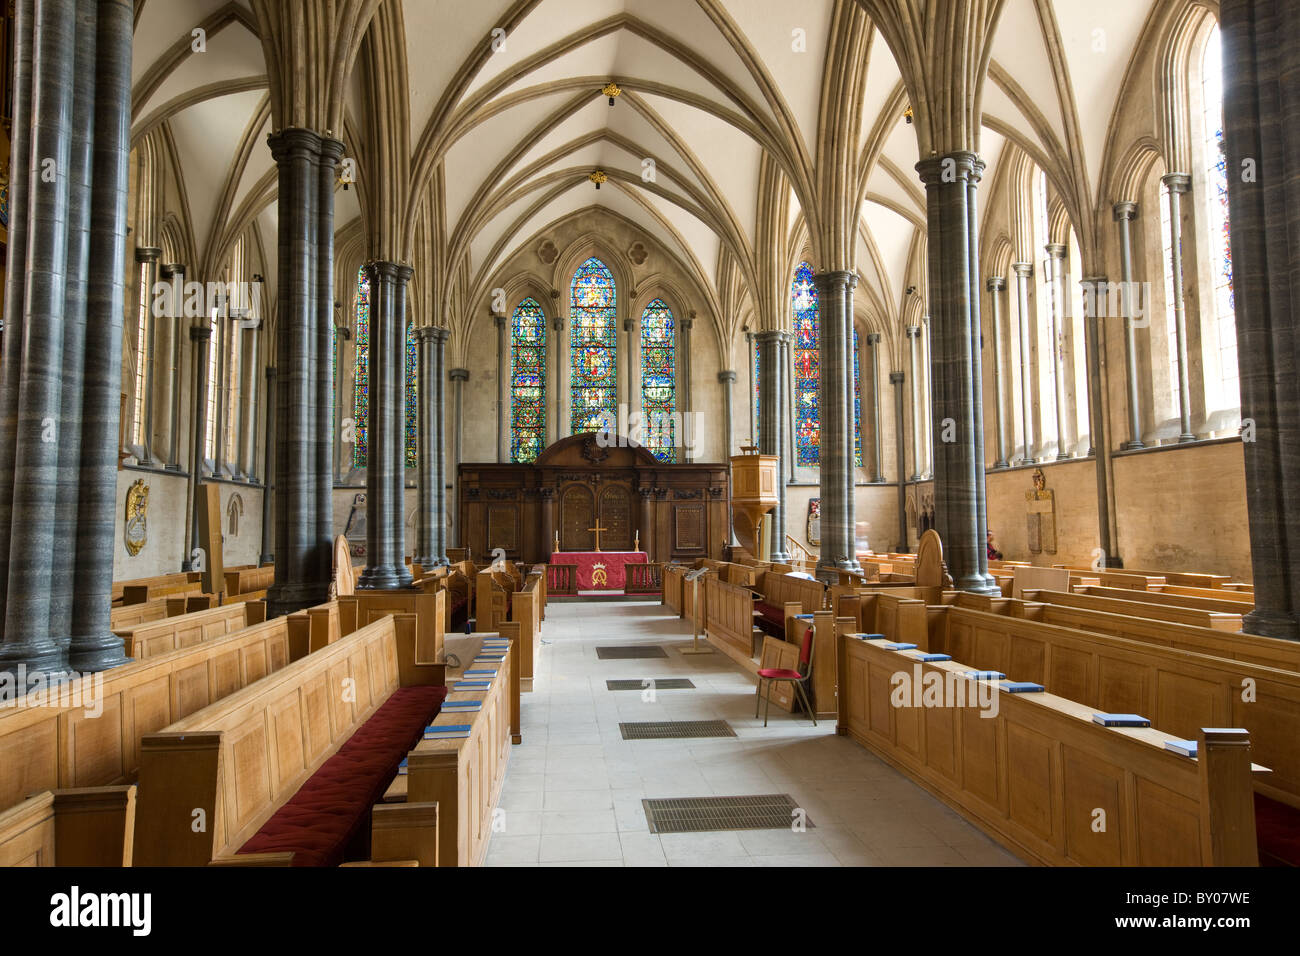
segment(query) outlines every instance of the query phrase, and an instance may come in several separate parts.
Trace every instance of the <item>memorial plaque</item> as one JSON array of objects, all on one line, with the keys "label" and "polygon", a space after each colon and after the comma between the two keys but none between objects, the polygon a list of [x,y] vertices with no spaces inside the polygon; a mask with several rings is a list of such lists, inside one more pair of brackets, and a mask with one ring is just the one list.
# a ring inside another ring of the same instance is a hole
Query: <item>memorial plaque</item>
[{"label": "memorial plaque", "polygon": [[631,551],[631,496],[628,487],[620,485],[612,485],[605,488],[601,494],[600,521],[605,530],[602,534],[602,549],[609,551]]},{"label": "memorial plaque", "polygon": [[516,505],[495,505],[488,508],[488,544],[491,549],[499,548],[507,552],[517,551],[518,537],[517,533],[518,517]]},{"label": "memorial plaque", "polygon": [[561,500],[561,551],[594,551],[594,536],[589,529],[594,526],[594,497],[591,491],[583,486],[572,485],[563,492]]},{"label": "memorial plaque", "polygon": [[703,534],[704,526],[703,506],[699,505],[676,505],[675,510],[675,531],[676,535],[675,548],[679,550],[704,550]]}]

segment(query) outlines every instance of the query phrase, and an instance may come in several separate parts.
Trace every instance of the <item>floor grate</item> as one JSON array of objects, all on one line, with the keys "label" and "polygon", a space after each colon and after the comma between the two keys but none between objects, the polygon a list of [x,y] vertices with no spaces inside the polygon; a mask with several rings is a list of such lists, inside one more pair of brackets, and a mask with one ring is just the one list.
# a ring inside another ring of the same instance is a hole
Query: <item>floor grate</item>
[{"label": "floor grate", "polygon": [[642,678],[640,679],[629,679],[607,680],[607,689],[611,691],[652,689],[659,690],[694,689],[695,686],[691,680],[682,678]]},{"label": "floor grate", "polygon": [[668,657],[662,646],[655,645],[618,645],[614,646],[596,646],[597,659],[604,660],[656,659]]},{"label": "floor grate", "polygon": [[628,740],[693,738],[708,737],[734,737],[738,736],[725,720],[708,720],[706,721],[663,721],[641,722],[621,722],[619,726],[623,739]]},{"label": "floor grate", "polygon": [[670,833],[732,830],[789,829],[796,823],[813,828],[813,823],[801,814],[795,800],[787,793],[749,796],[649,799],[642,800],[651,833]]}]

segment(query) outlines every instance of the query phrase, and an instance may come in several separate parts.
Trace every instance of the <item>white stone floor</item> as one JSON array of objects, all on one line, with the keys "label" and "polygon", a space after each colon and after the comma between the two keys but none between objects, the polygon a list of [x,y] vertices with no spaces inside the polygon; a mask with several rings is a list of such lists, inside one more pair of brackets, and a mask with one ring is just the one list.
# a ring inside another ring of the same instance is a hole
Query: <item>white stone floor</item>
[{"label": "white stone floor", "polygon": [[[549,605],[537,678],[522,702],[523,743],[513,748],[501,801],[504,830],[492,835],[486,865],[561,866],[989,866],[1018,865],[1020,861],[915,784],[851,740],[834,735],[834,721],[811,721],[773,708],[768,728],[754,718],[754,679],[722,653],[683,657],[677,649],[690,646],[691,628],[657,603],[588,602]],[[789,793],[814,824],[803,832],[788,830],[729,831],[660,835],[649,833],[642,798]],[[738,738],[626,741],[620,736],[619,721],[726,719]],[[606,679],[685,676],[697,684],[694,690],[658,690],[653,702],[643,701],[641,691],[607,691]],[[664,660],[597,660],[596,645],[661,643],[669,655]]]}]

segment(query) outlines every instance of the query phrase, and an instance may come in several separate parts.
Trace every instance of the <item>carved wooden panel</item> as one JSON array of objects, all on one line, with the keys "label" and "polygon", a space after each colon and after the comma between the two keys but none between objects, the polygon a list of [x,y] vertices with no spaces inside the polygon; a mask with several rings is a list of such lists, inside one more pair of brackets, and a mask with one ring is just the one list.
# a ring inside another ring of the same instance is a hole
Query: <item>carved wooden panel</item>
[{"label": "carved wooden panel", "polygon": [[694,551],[703,550],[706,546],[704,535],[705,529],[703,505],[674,505],[674,550],[679,551]]},{"label": "carved wooden panel", "polygon": [[611,485],[604,488],[600,497],[600,520],[602,527],[606,529],[601,536],[601,550],[614,551],[628,551],[632,549],[633,537],[631,527],[631,493],[626,485]]},{"label": "carved wooden panel", "polygon": [[579,485],[571,485],[563,491],[561,502],[561,551],[590,551],[594,549],[594,536],[588,529],[594,526],[595,511],[593,494],[590,489]]},{"label": "carved wooden panel", "polygon": [[514,504],[498,504],[487,507],[487,545],[489,550],[500,548],[507,552],[515,552],[518,548],[518,506]]}]

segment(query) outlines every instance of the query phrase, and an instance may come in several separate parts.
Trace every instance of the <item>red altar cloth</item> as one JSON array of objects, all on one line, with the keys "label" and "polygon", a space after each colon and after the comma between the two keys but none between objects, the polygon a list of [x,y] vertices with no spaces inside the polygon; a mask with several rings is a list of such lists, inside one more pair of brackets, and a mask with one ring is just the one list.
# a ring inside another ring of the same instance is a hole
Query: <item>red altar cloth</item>
[{"label": "red altar cloth", "polygon": [[597,591],[604,590],[621,591],[625,589],[627,564],[647,563],[648,557],[644,551],[624,552],[603,551],[599,552],[553,552],[549,563],[577,565],[577,591]]}]

